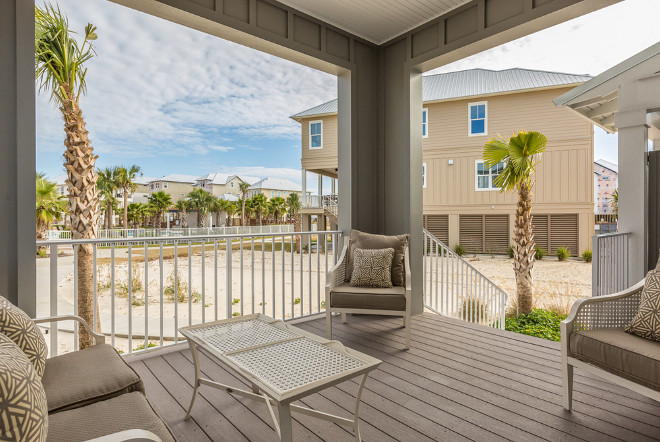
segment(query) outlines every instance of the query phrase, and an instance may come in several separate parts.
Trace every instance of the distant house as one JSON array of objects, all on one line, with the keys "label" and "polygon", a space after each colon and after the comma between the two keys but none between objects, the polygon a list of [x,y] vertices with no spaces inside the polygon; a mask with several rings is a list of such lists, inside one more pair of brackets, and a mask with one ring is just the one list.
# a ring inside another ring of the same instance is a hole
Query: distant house
[{"label": "distant house", "polygon": [[56,183],[58,190],[58,194],[64,196],[68,196],[68,187],[66,181],[69,177],[65,174],[63,174],[47,179],[51,182],[52,182]]},{"label": "distant house", "polygon": [[612,195],[618,186],[618,165],[602,159],[600,159],[594,162],[594,172],[595,176],[594,185],[594,210],[596,214],[614,214],[615,212],[612,202]]},{"label": "distant house", "polygon": [[192,175],[170,174],[159,178],[157,178],[149,182],[149,193],[153,194],[154,192],[163,191],[171,196],[173,204],[185,198],[188,193],[194,189],[197,182],[197,177]]},{"label": "distant house", "polygon": [[249,189],[247,195],[250,198],[258,194],[264,194],[268,200],[275,197],[281,197],[286,199],[290,193],[296,193],[300,196],[302,194],[302,190],[301,186],[289,180],[281,178],[275,178],[267,177],[253,184]]},{"label": "distant house", "polygon": [[[432,75],[422,76],[423,100],[420,131],[423,137],[422,163],[421,167],[424,227],[450,246],[461,243],[470,251],[487,252],[504,252],[511,242],[514,226],[515,192],[501,193],[495,181],[504,165],[485,168],[482,156],[484,143],[499,135],[509,137],[518,130],[536,130],[548,136],[548,146],[538,167],[534,190],[534,228],[536,243],[551,252],[562,246],[577,254],[588,248],[594,231],[593,152],[594,139],[593,123],[565,109],[555,107],[552,99],[592,78],[588,76],[516,68],[499,71],[476,69]],[[332,178],[338,178],[338,131],[337,99],[290,116],[301,124],[302,147],[303,191],[307,191],[305,177],[307,171]]]},{"label": "distant house", "polygon": [[209,173],[196,179],[195,187],[201,188],[216,196],[225,196],[224,199],[231,200],[233,199],[226,197],[230,195],[237,198],[241,198],[240,183],[245,182],[252,185],[259,181],[258,177],[231,175],[218,173]]}]

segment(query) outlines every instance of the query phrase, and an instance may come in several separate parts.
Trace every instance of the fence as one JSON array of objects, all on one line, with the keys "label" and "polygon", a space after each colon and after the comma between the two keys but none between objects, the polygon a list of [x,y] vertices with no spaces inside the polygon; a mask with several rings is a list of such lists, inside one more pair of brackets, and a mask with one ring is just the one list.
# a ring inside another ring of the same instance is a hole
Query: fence
[{"label": "fence", "polygon": [[424,299],[425,307],[434,312],[446,316],[488,326],[504,329],[506,308],[508,297],[506,293],[424,228],[423,234],[424,244]]},{"label": "fence", "polygon": [[[278,319],[288,320],[316,314],[324,310],[325,273],[335,262],[340,231],[240,234],[215,234],[164,238],[160,237],[81,240],[37,241],[37,245],[50,248],[48,284],[50,316],[78,313],[78,261],[81,246],[91,248],[93,271],[94,330],[100,321],[102,331],[109,336],[112,345],[127,353],[178,342],[181,338],[178,332],[179,327],[251,313],[260,312]],[[60,348],[77,349],[77,327],[65,329],[73,333],[60,333],[61,329],[53,327],[50,331],[51,356],[56,356]],[[65,258],[57,254],[67,250],[73,253]],[[108,244],[108,248],[102,249],[101,244]]]},{"label": "fence", "polygon": [[600,296],[618,292],[629,287],[629,243],[630,233],[626,232],[622,232],[599,235],[594,235],[592,241],[592,296]]}]

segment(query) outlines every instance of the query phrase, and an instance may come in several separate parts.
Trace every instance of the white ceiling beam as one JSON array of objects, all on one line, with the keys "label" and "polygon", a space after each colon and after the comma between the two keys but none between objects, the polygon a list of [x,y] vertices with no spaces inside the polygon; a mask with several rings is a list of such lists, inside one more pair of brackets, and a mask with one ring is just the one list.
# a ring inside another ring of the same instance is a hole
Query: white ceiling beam
[{"label": "white ceiling beam", "polygon": [[618,94],[618,90],[614,90],[616,91],[610,93],[605,96],[596,97],[578,102],[569,104],[574,110],[578,108],[595,104],[602,102],[606,102],[612,100],[610,99],[616,98]]},{"label": "white ceiling beam", "polygon": [[590,118],[595,118],[610,114],[616,112],[618,109],[618,99],[614,99],[599,106],[585,113],[585,115]]},{"label": "white ceiling beam", "polygon": [[610,116],[600,119],[599,122],[600,125],[608,127],[611,126],[613,127],[614,125],[615,118],[614,114],[610,115]]}]

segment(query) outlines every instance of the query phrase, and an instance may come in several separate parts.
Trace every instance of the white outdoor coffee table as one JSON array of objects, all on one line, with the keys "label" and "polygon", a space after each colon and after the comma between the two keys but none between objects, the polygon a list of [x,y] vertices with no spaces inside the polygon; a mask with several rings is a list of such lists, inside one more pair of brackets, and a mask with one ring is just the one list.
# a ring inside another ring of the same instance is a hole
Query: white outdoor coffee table
[{"label": "white outdoor coffee table", "polygon": [[[254,314],[178,329],[188,340],[192,352],[195,368],[195,385],[190,405],[185,420],[189,419],[199,387],[205,385],[224,390],[229,393],[263,401],[267,406],[282,441],[292,442],[292,430],[291,411],[352,427],[357,440],[360,441],[358,412],[361,394],[369,372],[379,366],[381,361],[368,355],[353,350],[336,341],[328,340],[261,314]],[[363,375],[357,392],[353,419],[333,415],[297,405],[291,403],[306,396],[361,375]],[[252,392],[239,389],[200,377],[198,347],[246,379],[252,386]],[[279,417],[279,425],[272,407],[277,406]]]}]

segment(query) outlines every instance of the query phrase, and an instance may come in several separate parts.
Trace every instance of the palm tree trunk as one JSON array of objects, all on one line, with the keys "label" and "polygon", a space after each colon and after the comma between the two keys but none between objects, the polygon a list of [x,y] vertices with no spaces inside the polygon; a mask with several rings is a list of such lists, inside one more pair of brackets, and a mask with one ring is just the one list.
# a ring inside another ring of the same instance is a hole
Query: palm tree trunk
[{"label": "palm tree trunk", "polygon": [[[68,90],[68,85],[63,85],[69,99],[60,109],[63,115],[66,136],[65,143],[66,150],[64,154],[68,178],[69,202],[69,211],[71,219],[71,230],[73,239],[95,239],[97,235],[97,230],[99,214],[99,196],[97,188],[97,176],[95,172],[95,162],[98,157],[94,154],[92,145],[89,139],[84,120],[73,93]],[[78,251],[78,314],[93,327],[94,316],[93,294],[94,288],[93,248],[90,244],[80,245]],[[80,324],[79,329],[80,348],[85,348],[93,345],[93,339]],[[100,317],[97,323],[97,331],[101,332]]]},{"label": "palm tree trunk", "polygon": [[241,226],[245,226],[245,207],[246,199],[244,194],[242,197],[241,217]]},{"label": "palm tree trunk", "polygon": [[535,245],[533,232],[531,211],[532,207],[532,195],[531,186],[529,181],[525,181],[518,186],[518,198],[514,228],[514,270],[516,278],[518,314],[527,314],[532,311],[533,303],[533,288],[532,273],[535,257]]},{"label": "palm tree trunk", "polygon": [[128,195],[128,190],[130,190],[126,187],[124,187],[123,198],[123,205],[124,203],[123,212],[123,227],[128,230],[128,205],[127,201]]},{"label": "palm tree trunk", "polygon": [[181,213],[181,220],[182,228],[186,228],[188,227],[187,218],[187,213],[184,209]]},{"label": "palm tree trunk", "polygon": [[[301,215],[295,215],[294,218],[294,231],[299,232],[301,231],[302,222],[301,221]],[[296,237],[296,250],[299,254],[301,251],[301,236],[299,235],[297,236]]]},{"label": "palm tree trunk", "polygon": [[112,202],[108,201],[107,205],[106,214],[106,222],[107,228],[108,230],[112,229],[112,216],[113,218]]}]

